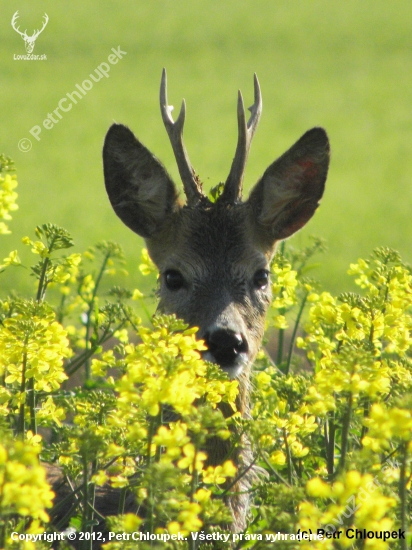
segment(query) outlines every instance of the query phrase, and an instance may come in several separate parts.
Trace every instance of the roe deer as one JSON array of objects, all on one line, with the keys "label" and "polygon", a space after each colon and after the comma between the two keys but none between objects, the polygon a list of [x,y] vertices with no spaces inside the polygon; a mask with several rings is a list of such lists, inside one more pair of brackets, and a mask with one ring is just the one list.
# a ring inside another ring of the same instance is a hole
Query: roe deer
[{"label": "roe deer", "polygon": [[[202,186],[190,163],[183,141],[185,110],[184,100],[177,121],[173,121],[167,99],[166,71],[162,73],[160,101],[162,117],[171,142],[186,195],[186,205],[179,202],[176,186],[159,160],[139,142],[128,128],[119,124],[112,125],[106,136],[103,152],[105,184],[110,201],[116,213],[127,226],[145,239],[149,253],[160,271],[159,308],[166,313],[174,313],[191,325],[199,327],[198,335],[208,346],[203,358],[217,364],[239,382],[238,408],[244,417],[248,417],[250,372],[262,339],[266,312],[271,300],[269,267],[277,242],[288,237],[304,226],[314,213],[323,194],[329,163],[329,141],[323,128],[314,128],[305,133],[288,151],[267,168],[245,202],[241,201],[243,175],[252,139],[262,111],[262,102],[258,79],[254,77],[254,103],[247,123],[241,92],[238,96],[238,143],[230,172],[220,197],[213,204],[202,192]],[[236,532],[245,529],[252,460],[249,448],[245,443],[234,459],[241,473],[246,473],[233,489],[228,501],[233,517],[232,530]],[[48,465],[48,478],[55,488],[57,515],[62,517],[77,505],[68,487],[63,484],[60,468]],[[102,516],[115,515],[118,509],[119,491],[108,486],[96,490],[95,508]],[[224,461],[229,449],[229,443],[216,439],[208,443],[209,463],[216,465]],[[136,505],[131,494],[125,507],[126,511],[136,511]],[[103,521],[97,529],[105,530]]]},{"label": "roe deer", "polygon": [[[174,153],[186,196],[186,205],[179,202],[177,189],[161,162],[122,124],[113,124],[106,135],[103,152],[105,185],[113,210],[127,226],[145,239],[150,256],[160,271],[159,308],[163,313],[174,313],[191,325],[199,327],[198,337],[204,339],[207,347],[204,358],[217,364],[239,382],[239,408],[243,416],[248,415],[250,371],[263,337],[266,310],[271,300],[269,267],[277,242],[288,237],[304,226],[313,215],[323,194],[329,163],[329,144],[326,132],[321,128],[314,128],[306,132],[290,149],[268,167],[251,192],[247,201],[242,202],[242,182],[250,145],[262,111],[261,93],[256,74],[254,78],[254,100],[250,118],[246,121],[242,95],[239,90],[237,107],[238,141],[235,156],[222,193],[214,204],[202,192],[202,184],[191,165],[183,140],[183,129],[185,118],[185,100],[175,123],[171,115],[172,107],[168,106],[166,73],[163,69],[160,91],[161,113]],[[243,530],[248,505],[246,493],[231,498],[230,503],[234,519],[233,530]],[[214,445],[211,463],[223,460],[227,449]],[[246,452],[237,457],[238,466],[247,467]]]}]

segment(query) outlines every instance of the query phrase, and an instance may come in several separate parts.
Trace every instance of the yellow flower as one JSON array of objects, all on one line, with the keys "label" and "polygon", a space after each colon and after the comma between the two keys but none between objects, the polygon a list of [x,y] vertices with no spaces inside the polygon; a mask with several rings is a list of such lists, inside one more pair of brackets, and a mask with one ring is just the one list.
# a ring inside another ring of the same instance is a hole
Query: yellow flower
[{"label": "yellow flower", "polygon": [[194,497],[198,502],[207,502],[210,500],[211,496],[211,491],[201,488],[202,489],[198,489],[195,494]]},{"label": "yellow flower", "polygon": [[[153,443],[166,448],[166,455],[176,458],[180,456],[181,450],[190,440],[190,438],[187,434],[187,425],[180,422],[172,424],[168,427],[164,426],[160,426],[156,434],[153,439]],[[187,460],[187,454],[185,459],[183,461]],[[185,469],[188,466],[184,466]]]},{"label": "yellow flower", "polygon": [[327,498],[331,496],[331,487],[326,483],[319,478],[315,477],[317,478],[313,478],[307,482],[306,487],[307,492],[310,496],[323,498]]},{"label": "yellow flower", "polygon": [[393,438],[399,438],[405,441],[412,441],[412,411],[407,409],[402,409],[398,407],[389,408],[382,404],[376,403],[372,405],[369,418],[365,419],[364,424],[369,427],[368,435],[364,437],[362,444],[375,452],[389,447],[390,443]]},{"label": "yellow flower", "polygon": [[[345,518],[345,529],[343,535],[339,540],[343,548],[350,548],[354,541],[345,537],[348,529],[362,529],[378,531],[391,531],[393,522],[387,515],[392,507],[396,504],[395,499],[384,496],[374,478],[368,474],[364,475],[354,470],[346,473],[337,481],[332,484],[327,483],[318,478],[314,478],[307,483],[306,488],[309,496],[317,498],[331,498],[330,502],[326,508],[320,508],[316,504],[306,501],[299,504],[299,528],[304,529],[311,529],[315,531],[321,526],[328,526],[330,532],[339,528],[343,517]],[[334,548],[333,539],[325,539],[321,541],[302,543],[302,548],[314,548],[318,550],[322,548]],[[382,546],[377,546],[375,540],[373,548],[382,549],[387,549],[387,543]],[[356,508],[352,507],[356,502]]]},{"label": "yellow flower", "polygon": [[285,465],[286,463],[286,456],[283,451],[279,450],[277,450],[271,454],[269,458],[269,462],[274,465],[281,466]]},{"label": "yellow flower", "polygon": [[[54,313],[47,310],[40,311],[29,316],[25,313],[18,314],[10,318],[5,319],[0,328],[0,352],[3,372],[8,391],[18,400],[24,402],[26,387],[22,385],[23,375],[26,382],[33,378],[35,390],[49,393],[58,389],[63,381],[67,379],[63,366],[63,360],[71,354],[66,332],[60,324],[55,321]],[[38,414],[40,419],[47,419],[58,423],[64,416],[62,409],[55,409],[51,397],[43,403]],[[27,308],[37,308],[31,302],[27,302]]]},{"label": "yellow flower", "polygon": [[202,509],[200,505],[196,503],[187,502],[183,502],[182,505],[183,510],[178,514],[178,520],[182,526],[182,531],[193,532],[199,530],[203,523],[198,516],[201,513]]},{"label": "yellow flower", "polygon": [[136,301],[143,298],[144,296],[144,295],[140,290],[136,289],[134,289],[132,297],[132,300]]},{"label": "yellow flower", "polygon": [[7,257],[3,259],[3,263],[4,264],[0,265],[0,269],[2,269],[8,266],[12,265],[16,266],[21,265],[21,261],[18,255],[18,251],[14,249]]},{"label": "yellow flower", "polygon": [[45,471],[38,461],[38,456],[41,446],[19,441],[7,441],[0,443],[0,516],[6,518],[16,514],[48,522],[49,518],[45,508],[51,508],[54,495],[46,481],[46,475]]},{"label": "yellow flower", "polygon": [[180,459],[177,464],[179,468],[184,469],[188,469],[192,474],[193,470],[200,472],[203,467],[203,462],[206,460],[207,456],[204,452],[197,451],[195,447],[192,443],[188,443],[183,446],[183,450],[184,458]]},{"label": "yellow flower", "polygon": [[[10,212],[17,210],[18,206],[16,202],[18,195],[14,190],[18,184],[15,175],[11,175],[7,173],[3,177],[0,173],[0,219],[5,220],[11,220]],[[0,224],[0,234],[9,234],[10,231],[6,223],[2,222]]]},{"label": "yellow flower", "polygon": [[297,458],[301,458],[305,456],[309,453],[309,448],[305,447],[299,442],[297,441],[292,441],[290,445],[291,455]]},{"label": "yellow flower", "polygon": [[168,522],[167,528],[168,532],[172,535],[177,535],[179,534],[181,530],[181,526],[179,522],[173,521],[169,523]]},{"label": "yellow flower", "polygon": [[224,483],[228,477],[232,477],[236,475],[237,470],[232,461],[226,461],[223,465],[215,466],[217,467],[209,466],[203,473],[203,482],[207,484],[215,484],[219,485]]},{"label": "yellow flower", "polygon": [[143,248],[142,250],[141,257],[141,262],[143,262],[139,265],[139,269],[144,276],[150,275],[152,273],[157,273],[157,269],[153,262],[152,261],[148,253],[147,249]]},{"label": "yellow flower", "polygon": [[105,471],[101,470],[98,473],[93,476],[91,481],[94,483],[99,486],[103,486],[109,481],[109,477],[106,473]]},{"label": "yellow flower", "polygon": [[287,329],[288,327],[288,325],[286,319],[284,315],[276,315],[273,319],[273,327],[279,329]]}]

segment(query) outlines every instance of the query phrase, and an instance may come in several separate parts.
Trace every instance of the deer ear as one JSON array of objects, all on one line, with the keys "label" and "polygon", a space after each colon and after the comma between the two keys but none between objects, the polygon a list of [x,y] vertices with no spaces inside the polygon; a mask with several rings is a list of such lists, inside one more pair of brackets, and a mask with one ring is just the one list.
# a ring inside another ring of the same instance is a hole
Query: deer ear
[{"label": "deer ear", "polygon": [[121,220],[131,229],[144,238],[152,237],[154,233],[160,230],[168,216],[178,208],[176,187],[161,162],[145,147],[141,144],[126,126],[113,123],[106,136],[103,151],[104,174],[106,188],[112,207]]},{"label": "deer ear", "polygon": [[273,244],[274,241],[287,238],[305,225],[313,215],[323,194],[328,170],[330,149],[327,134],[322,128],[313,128],[307,132],[284,154],[271,165],[267,169],[260,180],[252,190],[248,201],[255,221],[262,236]]}]

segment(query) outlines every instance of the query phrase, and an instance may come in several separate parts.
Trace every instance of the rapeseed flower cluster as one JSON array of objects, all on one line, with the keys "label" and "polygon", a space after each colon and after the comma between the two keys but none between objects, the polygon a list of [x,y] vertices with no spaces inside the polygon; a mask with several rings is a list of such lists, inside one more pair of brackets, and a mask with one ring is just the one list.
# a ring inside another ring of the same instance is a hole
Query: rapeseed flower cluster
[{"label": "rapeseed flower cluster", "polygon": [[[59,410],[58,417],[50,399],[45,399],[46,395],[59,389],[62,383],[67,377],[64,371],[63,363],[71,354],[66,332],[62,326],[56,321],[54,312],[44,305],[22,301],[14,304],[15,313],[4,319],[0,327],[0,373],[4,381],[1,392],[1,414],[6,415],[20,412],[22,422],[26,416],[36,415],[43,423],[58,422],[64,417],[63,411]],[[45,396],[36,403],[36,410],[29,411],[28,391],[34,392]],[[8,316],[13,312],[9,311]]]},{"label": "rapeseed flower cluster", "polygon": [[386,451],[390,449],[393,442],[407,442],[410,456],[412,456],[412,407],[410,402],[408,407],[400,407],[396,406],[389,408],[383,403],[374,403],[371,408],[369,416],[364,422],[368,429],[368,434],[363,438],[362,443],[364,447],[376,452]]},{"label": "rapeseed flower cluster", "polygon": [[296,291],[299,284],[297,277],[297,272],[293,270],[291,264],[285,261],[280,263],[274,262],[272,265],[272,290],[273,298],[272,306],[276,313],[273,317],[272,321],[274,328],[283,329],[289,328],[285,314],[296,304],[298,300]]},{"label": "rapeseed flower cluster", "polygon": [[[0,220],[10,221],[12,218],[10,213],[18,209],[17,200],[18,195],[15,190],[18,184],[16,175],[9,173],[14,171],[14,165],[11,159],[7,158],[3,155],[0,155]],[[0,221],[0,235],[9,234],[10,232],[8,225],[4,221]]]},{"label": "rapeseed flower cluster", "polygon": [[[123,356],[115,365],[124,373],[115,385],[118,396],[118,413],[114,421],[117,425],[124,424],[129,445],[138,446],[140,454],[146,457],[146,473],[141,479],[141,490],[137,491],[142,502],[158,511],[159,517],[169,516],[167,524],[172,531],[178,528],[185,534],[204,525],[200,516],[207,509],[211,512],[206,496],[211,495],[211,491],[223,491],[218,487],[236,475],[236,469],[230,459],[218,466],[207,466],[208,457],[204,450],[208,438],[215,437],[225,440],[230,436],[227,423],[216,404],[226,402],[235,412],[235,401],[237,394],[237,381],[231,381],[214,366],[207,366],[201,358],[200,352],[205,349],[203,342],[196,339],[196,329],[189,329],[180,322],[165,317],[154,320],[154,329],[139,328],[140,344],[136,345],[127,342],[123,349]],[[168,493],[157,490],[160,475],[169,487]],[[114,363],[110,359],[108,366]]]},{"label": "rapeseed flower cluster", "polygon": [[[150,328],[143,326],[130,303],[136,300],[147,313],[142,292],[107,284],[115,272],[124,275],[122,250],[113,242],[103,242],[81,254],[65,254],[74,245],[68,232],[49,223],[36,228],[36,239],[23,238],[38,260],[30,270],[37,283],[33,300],[8,298],[0,303],[0,547],[33,549],[34,544],[10,541],[11,530],[25,532],[60,531],[69,525],[90,535],[81,550],[91,550],[93,525],[101,519],[95,508],[95,496],[109,487],[118,500],[118,517],[110,519],[112,530],[127,533],[141,531],[154,534],[185,535],[201,530],[212,534],[226,529],[232,520],[226,496],[239,486],[238,480],[247,475],[243,490],[253,499],[247,525],[247,536],[281,531],[359,529],[378,531],[409,528],[412,449],[411,272],[394,251],[380,249],[349,267],[361,291],[335,297],[305,277],[309,258],[324,245],[319,240],[299,254],[282,248],[272,267],[273,302],[267,325],[276,333],[276,365],[262,350],[256,363],[250,418],[241,418],[236,409],[238,385],[215,366],[202,361],[203,342],[196,339],[196,330],[169,316],[156,316]],[[53,495],[38,459],[40,452],[43,461],[54,464],[62,474],[71,503],[66,517],[60,518],[58,506],[51,508]],[[311,548],[366,548],[406,550],[401,541],[357,540],[342,537],[309,543]],[[6,220],[15,207],[15,177],[9,175],[12,164],[0,156],[0,219]],[[192,550],[194,541],[160,542],[162,550]],[[157,272],[145,250],[139,270],[145,275]],[[137,543],[123,540],[107,544],[108,550],[133,549]],[[4,258],[2,268],[22,265],[16,250]],[[125,514],[131,493],[141,514]],[[238,470],[234,464],[242,444],[247,457]],[[306,542],[279,544],[279,548],[306,548]],[[36,433],[38,425],[46,428],[44,440]],[[138,543],[142,550],[154,547],[151,541]],[[237,548],[251,548],[251,541],[240,541]],[[206,541],[198,550],[211,550]],[[295,342],[304,352],[296,353]],[[213,455],[219,449],[219,462]]]},{"label": "rapeseed flower cluster", "polygon": [[[54,495],[46,480],[46,472],[39,462],[40,445],[35,442],[14,441],[4,433],[0,446],[0,548],[12,547],[13,542],[7,537],[6,528],[7,522],[12,522],[14,517],[19,516],[26,518],[26,532],[37,532],[42,522],[49,522],[49,516],[46,510],[51,508]],[[28,550],[30,545],[25,546]],[[24,524],[20,527],[23,529]]]},{"label": "rapeseed flower cluster", "polygon": [[[368,292],[365,297],[352,294],[345,294],[336,299],[328,293],[308,296],[308,300],[313,303],[309,313],[309,322],[305,328],[308,334],[305,338],[298,338],[298,346],[307,350],[309,359],[315,364],[315,384],[309,389],[309,395],[314,404],[314,412],[321,415],[337,408],[339,401],[330,398],[334,395],[343,397],[350,395],[355,404],[364,399],[378,399],[390,394],[393,385],[400,377],[410,385],[411,379],[411,369],[404,360],[412,342],[410,334],[412,323],[410,312],[412,296],[412,277],[409,270],[400,264],[400,260],[393,252],[386,250],[377,250],[370,261],[361,260],[356,264],[352,264],[349,273],[357,276],[356,283]],[[325,401],[320,404],[321,397]]]},{"label": "rapeseed flower cluster", "polygon": [[[392,532],[395,522],[387,515],[396,504],[396,499],[384,495],[372,476],[368,474],[363,475],[359,472],[351,470],[347,472],[338,480],[331,484],[326,483],[319,478],[315,477],[308,481],[306,486],[307,496],[322,502],[326,502],[326,506],[319,506],[313,501],[307,500],[299,504],[299,527],[308,532],[310,528],[316,534],[319,528],[331,534],[341,531],[339,537],[331,538],[325,538],[319,541],[303,542],[301,548],[328,549],[338,549],[353,548],[354,540],[358,543],[354,536],[356,530],[365,530],[373,533]],[[363,548],[370,548],[376,550],[385,550],[393,547],[393,542],[385,541],[379,536],[359,541]]]},{"label": "rapeseed flower cluster", "polygon": [[119,401],[121,405],[129,402],[138,403],[140,408],[152,416],[156,416],[159,412],[162,405],[169,405],[179,414],[189,414],[195,410],[194,404],[196,400],[204,396],[206,401],[214,405],[219,402],[225,400],[234,406],[234,402],[237,392],[237,381],[213,380],[208,384],[205,378],[207,368],[199,353],[206,348],[202,341],[196,340],[195,335],[196,329],[187,329],[177,332],[169,332],[166,327],[162,327],[156,322],[158,330],[151,330],[140,327],[139,334],[142,340],[142,344],[135,346],[130,344],[125,347],[124,365],[127,371],[117,385],[120,397]]},{"label": "rapeseed flower cluster", "polygon": [[276,467],[291,467],[292,459],[301,459],[309,453],[309,449],[305,443],[308,436],[318,429],[314,415],[310,414],[307,405],[297,396],[307,384],[306,380],[291,376],[280,377],[276,376],[273,369],[268,369],[257,374],[256,379],[258,390],[261,397],[253,409],[254,420],[250,429],[257,439],[256,443],[262,453],[266,454],[269,462]]},{"label": "rapeseed flower cluster", "polygon": [[[311,501],[303,500],[298,507],[300,519],[295,525],[313,532],[326,525],[331,533],[340,526],[379,531],[401,526],[406,531],[409,520],[408,503],[411,471],[412,431],[410,399],[405,398],[412,391],[411,338],[411,271],[392,250],[377,249],[369,260],[361,260],[350,267],[350,274],[355,275],[363,294],[343,294],[337,298],[326,292],[316,292],[312,284],[305,286],[307,293],[304,299],[309,306],[304,336],[297,338],[297,346],[304,349],[313,368],[313,375],[284,375],[261,357],[258,364],[262,370],[255,375],[256,393],[253,411],[254,420],[248,428],[255,450],[273,482],[284,486],[284,490],[271,506],[262,501],[263,507],[257,514],[259,524],[275,531],[278,524],[291,524],[278,514],[280,509],[289,509],[288,517],[292,518],[297,509],[285,496],[295,494],[298,488],[306,485]],[[310,547],[351,548],[357,547],[390,548],[407,548],[398,541],[385,542],[369,541],[365,543],[342,538],[310,543]],[[360,505],[350,513],[349,500],[364,496]],[[258,490],[259,495],[269,494],[266,480]]]}]

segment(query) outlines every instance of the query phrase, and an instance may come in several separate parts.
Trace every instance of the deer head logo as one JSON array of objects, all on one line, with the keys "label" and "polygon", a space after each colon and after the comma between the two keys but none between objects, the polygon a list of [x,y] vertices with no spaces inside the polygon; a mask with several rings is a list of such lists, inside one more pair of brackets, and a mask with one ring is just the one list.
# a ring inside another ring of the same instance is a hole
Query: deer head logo
[{"label": "deer head logo", "polygon": [[19,27],[16,27],[16,23],[19,16],[17,10],[12,17],[11,24],[13,28],[17,33],[21,35],[25,43],[25,46],[27,53],[32,53],[35,45],[35,41],[47,25],[49,19],[46,13],[44,15],[43,25],[40,30],[36,29],[30,37],[27,33],[27,28],[24,32],[20,32]]}]

